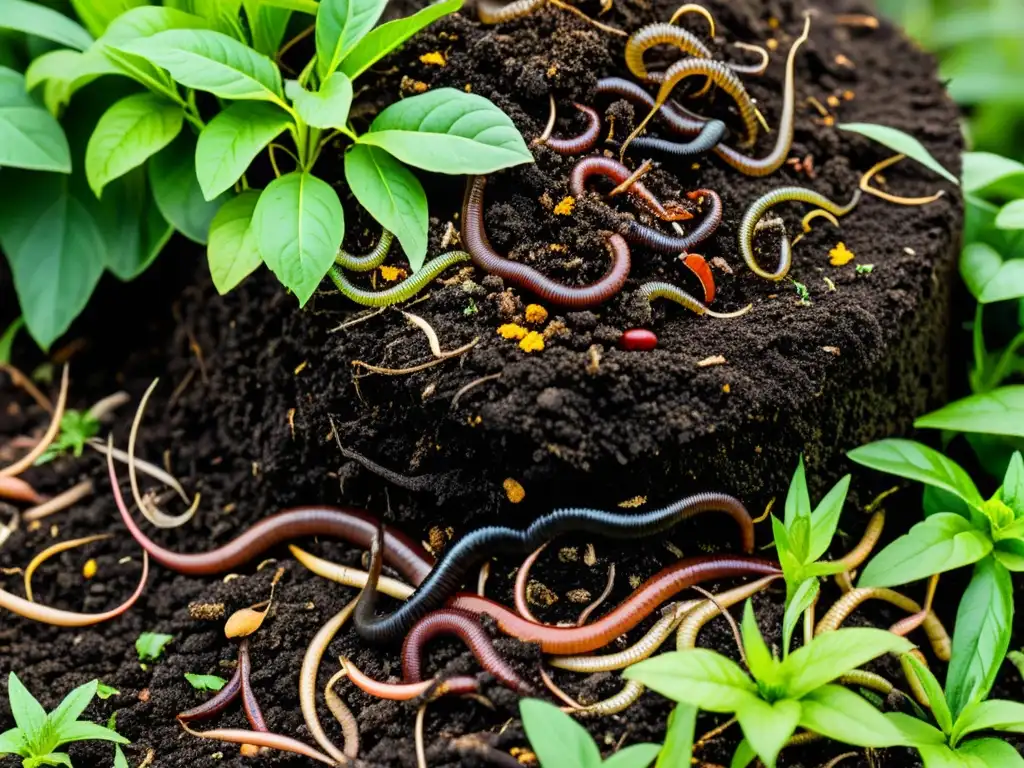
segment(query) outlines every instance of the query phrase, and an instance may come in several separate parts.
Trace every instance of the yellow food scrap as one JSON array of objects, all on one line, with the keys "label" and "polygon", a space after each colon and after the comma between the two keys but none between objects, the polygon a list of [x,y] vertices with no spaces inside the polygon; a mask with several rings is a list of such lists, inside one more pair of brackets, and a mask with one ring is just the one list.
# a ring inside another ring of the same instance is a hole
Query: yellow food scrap
[{"label": "yellow food scrap", "polygon": [[774,51],[778,49],[779,43],[777,39],[773,38],[769,38],[766,42],[766,46],[769,51]]},{"label": "yellow food scrap", "polygon": [[536,304],[528,304],[525,310],[525,317],[527,322],[537,324],[545,322],[548,316],[548,312],[543,306]]},{"label": "yellow food scrap", "polygon": [[833,95],[829,95],[826,100],[826,102],[829,106],[834,108],[840,106],[840,100],[837,96]]},{"label": "yellow food scrap", "polygon": [[545,345],[544,338],[541,334],[531,330],[519,343],[519,347],[525,352],[543,351]]},{"label": "yellow food scrap", "polygon": [[548,249],[554,252],[562,253],[567,252],[567,246],[560,244],[550,244]]},{"label": "yellow food scrap", "polygon": [[303,361],[294,369],[293,374],[298,376],[307,366],[309,361]]},{"label": "yellow food scrap", "polygon": [[731,391],[731,387],[729,383],[725,383],[722,387],[722,391],[728,395]]},{"label": "yellow food scrap", "polygon": [[555,207],[553,211],[555,215],[562,215],[567,216],[572,214],[576,200],[571,196],[565,196]]},{"label": "yellow food scrap", "polygon": [[503,487],[509,501],[514,504],[520,503],[525,497],[525,490],[521,484],[513,478],[506,478],[503,482]]},{"label": "yellow food scrap", "polygon": [[422,63],[428,65],[434,65],[442,67],[446,66],[447,62],[446,57],[439,51],[433,51],[423,54],[419,58]]},{"label": "yellow food scrap", "polygon": [[546,75],[549,79],[555,77],[558,71],[557,65],[552,65],[546,70]]},{"label": "yellow food scrap", "polygon": [[855,258],[855,254],[847,248],[844,242],[839,242],[836,246],[829,251],[831,266],[842,266],[848,263]]},{"label": "yellow food scrap", "polygon": [[97,574],[98,566],[96,559],[88,559],[83,566],[82,571],[83,578],[87,579],[87,580],[92,578]]},{"label": "yellow food scrap", "polygon": [[389,282],[393,282],[407,276],[407,272],[402,268],[391,266],[380,266],[380,272],[383,279]]},{"label": "yellow food scrap", "polygon": [[638,508],[647,502],[647,497],[642,495],[638,495],[630,499],[618,503],[619,508]]},{"label": "yellow food scrap", "polygon": [[527,329],[515,323],[507,323],[498,327],[497,331],[499,335],[506,339],[513,339],[520,340],[525,338],[528,333]]}]

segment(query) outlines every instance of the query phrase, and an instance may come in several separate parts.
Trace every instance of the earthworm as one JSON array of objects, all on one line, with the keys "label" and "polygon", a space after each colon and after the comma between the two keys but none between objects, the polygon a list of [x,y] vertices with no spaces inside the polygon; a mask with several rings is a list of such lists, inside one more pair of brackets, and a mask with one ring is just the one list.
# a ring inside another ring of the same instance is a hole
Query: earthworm
[{"label": "earthworm", "polygon": [[500,656],[494,647],[491,639],[475,615],[454,609],[440,609],[423,617],[410,629],[403,643],[402,655],[403,675],[406,682],[422,682],[422,656],[423,646],[435,637],[442,635],[455,635],[463,641],[483,668],[508,688],[523,695],[530,695],[534,690]]},{"label": "earthworm", "polygon": [[349,282],[340,269],[336,265],[329,268],[328,275],[339,291],[350,300],[363,306],[378,307],[386,307],[412,298],[443,272],[452,266],[470,260],[470,255],[463,251],[451,251],[432,259],[411,275],[393,287],[377,291],[361,289]]},{"label": "earthworm", "polygon": [[705,154],[718,146],[727,132],[726,124],[720,120],[714,119],[704,124],[695,138],[687,142],[675,142],[661,138],[646,136],[638,136],[630,143],[629,148],[634,151],[641,152],[659,152],[667,154],[679,159],[696,157]]},{"label": "earthworm", "polygon": [[19,501],[35,505],[39,505],[45,502],[46,498],[40,495],[30,484],[18,477],[2,477],[0,480],[0,498],[5,498],[14,501]]},{"label": "earthworm", "polygon": [[620,713],[634,704],[645,690],[644,685],[634,680],[628,680],[619,692],[608,698],[596,703],[577,710],[572,710],[574,714],[581,716],[605,716]]},{"label": "earthworm", "polygon": [[[516,577],[513,590],[514,602],[516,609],[520,616],[530,621],[541,623],[532,613],[528,605],[527,592],[529,573],[533,565],[549,544],[545,542],[526,557],[516,573]],[[478,590],[478,596],[485,597],[483,593]]]},{"label": "earthworm", "polygon": [[[325,623],[310,642],[304,655],[299,678],[299,701],[304,720],[311,736],[324,751],[340,762],[344,762],[346,757],[352,757],[336,747],[324,731],[316,710],[316,677],[324,654],[328,646],[354,610],[357,601],[352,600],[340,611]],[[346,748],[350,741],[346,734]]]},{"label": "earthworm", "polygon": [[775,147],[766,157],[757,159],[742,154],[731,148],[724,146],[717,146],[714,151],[718,157],[735,169],[747,175],[758,177],[769,175],[778,169],[784,163],[792,145],[795,117],[795,59],[798,49],[808,38],[810,26],[810,16],[806,16],[803,34],[792,44],[787,60],[782,110]]},{"label": "earthworm", "polygon": [[543,143],[559,154],[566,155],[577,155],[590,151],[598,141],[601,129],[601,116],[594,108],[574,102],[575,108],[586,116],[588,123],[587,128],[576,137],[561,139],[549,137]]},{"label": "earthworm", "polygon": [[46,431],[35,446],[26,454],[18,460],[6,467],[0,468],[0,478],[15,477],[32,466],[35,462],[46,450],[55,439],[59,431],[67,400],[69,381],[69,367],[65,363],[63,371],[58,399]]},{"label": "earthworm", "polygon": [[25,511],[21,516],[23,521],[27,523],[42,519],[72,506],[87,496],[93,493],[94,487],[91,480],[85,480],[42,503]]},{"label": "earthworm", "polygon": [[775,281],[783,279],[788,273],[791,266],[792,256],[788,238],[784,235],[777,269],[773,272],[765,271],[757,262],[753,248],[753,237],[757,224],[773,206],[786,202],[802,202],[817,206],[837,216],[844,216],[854,209],[860,200],[861,193],[858,189],[848,204],[842,205],[838,204],[821,194],[806,188],[790,186],[776,189],[764,195],[752,203],[745,213],[740,225],[738,237],[740,250],[748,267],[759,277]]},{"label": "earthworm", "polygon": [[32,559],[23,574],[24,585],[26,597],[30,602],[34,602],[31,582],[32,576],[40,565],[53,556],[65,551],[99,541],[111,538],[112,534],[98,534],[90,536],[59,542],[43,550]]},{"label": "earthworm", "polygon": [[375,246],[369,251],[364,254],[353,254],[340,248],[335,257],[335,264],[345,269],[356,272],[366,272],[371,271],[382,264],[386,259],[394,238],[393,233],[383,228]]},{"label": "earthworm", "polygon": [[682,259],[685,265],[698,279],[701,283],[704,293],[705,302],[709,304],[714,300],[716,289],[714,278],[709,266],[703,256],[696,254],[688,254]]},{"label": "earthworm", "polygon": [[719,195],[712,190],[698,190],[699,197],[710,201],[710,208],[695,229],[687,235],[668,235],[629,218],[623,225],[620,232],[627,241],[644,246],[663,253],[676,253],[685,252],[706,241],[717,229],[722,220],[723,208]]},{"label": "earthworm", "polygon": [[240,673],[241,697],[244,711],[247,718],[254,730],[265,733],[269,732],[260,707],[253,691],[250,679],[251,671],[251,661],[247,639],[243,638],[239,643],[238,668]]},{"label": "earthworm", "polygon": [[744,600],[761,591],[771,584],[779,576],[773,575],[733,589],[716,596],[716,601],[706,600],[688,613],[679,626],[676,638],[676,648],[681,651],[697,647],[697,638],[701,629],[711,620],[720,614],[722,608],[728,608]]},{"label": "earthworm", "polygon": [[[296,507],[265,518],[223,546],[200,554],[186,554],[176,553],[159,546],[143,533],[129,514],[122,497],[112,462],[107,460],[115,501],[134,540],[158,562],[176,572],[194,575],[204,575],[227,572],[247,562],[283,541],[310,536],[327,536],[341,539],[358,547],[368,547],[376,529],[377,521],[371,515],[354,509],[331,507]],[[417,584],[425,578],[433,566],[433,558],[419,545],[397,530],[385,529],[386,561],[412,583]]]},{"label": "earthworm", "polygon": [[[681,521],[708,511],[723,511],[734,519],[741,528],[743,549],[749,553],[754,548],[754,527],[748,511],[736,498],[721,493],[699,493],[679,500],[662,508],[639,514],[624,514],[584,508],[559,509],[538,518],[524,531],[498,526],[487,526],[473,531],[457,541],[418,586],[417,590],[404,605],[388,616],[374,617],[376,591],[364,589],[354,616],[356,630],[364,640],[374,643],[388,642],[402,636],[415,621],[440,606],[462,583],[473,566],[499,552],[526,553],[561,533],[578,531],[613,538],[641,538],[665,531]],[[389,543],[385,536],[384,553],[386,559]],[[379,573],[371,573],[371,584]]]},{"label": "earthworm", "polygon": [[658,281],[651,281],[640,285],[635,294],[640,301],[649,303],[658,298],[664,298],[675,302],[699,315],[706,315],[721,319],[727,319],[742,316],[751,310],[753,304],[749,304],[742,309],[727,313],[722,313],[711,310],[692,296],[678,287],[666,282]]},{"label": "earthworm", "polygon": [[864,562],[873,550],[881,536],[885,521],[885,513],[884,509],[874,513],[870,519],[860,542],[843,557],[838,560],[846,566],[848,571],[854,570]]},{"label": "earthworm", "polygon": [[661,119],[677,134],[687,136],[698,136],[709,121],[672,104],[663,104],[659,107],[652,96],[640,84],[621,78],[613,77],[599,79],[595,86],[595,95],[609,95],[623,98],[649,110],[655,110],[657,116]]},{"label": "earthworm", "polygon": [[211,718],[225,711],[241,692],[241,667],[237,665],[231,677],[221,690],[208,700],[197,706],[176,715],[177,720],[185,722]]},{"label": "earthworm", "polygon": [[354,685],[365,693],[378,698],[402,701],[412,700],[434,690],[434,698],[449,694],[459,695],[476,692],[479,688],[475,678],[467,676],[454,677],[438,682],[437,679],[413,683],[383,683],[370,677],[357,668],[349,658],[341,657],[340,661]]},{"label": "earthworm", "polygon": [[[366,583],[368,576],[367,572],[332,562],[315,556],[294,545],[289,545],[289,549],[295,558],[310,571],[317,575],[344,585],[361,589]],[[377,587],[378,591],[391,597],[402,600],[407,599],[415,589],[399,580],[381,575]]]},{"label": "earthworm", "polygon": [[[569,181],[570,191],[574,197],[581,198],[586,192],[586,185],[591,176],[603,176],[612,180],[617,184],[621,184],[631,177],[632,173],[629,168],[617,160],[600,156],[590,156],[577,162],[571,172]],[[628,190],[628,195],[652,214],[665,221],[680,221],[692,218],[692,214],[684,208],[670,204],[667,209],[650,190],[640,181],[635,181]]]},{"label": "earthworm", "polygon": [[339,766],[338,762],[298,740],[283,735],[265,732],[236,729],[218,729],[199,732],[191,730],[184,721],[179,721],[183,728],[192,735],[201,738],[223,741],[245,745],[249,744],[257,747],[274,749],[289,752],[312,759],[330,766]]},{"label": "earthworm", "polygon": [[702,600],[691,600],[666,607],[662,616],[640,640],[625,650],[615,653],[604,655],[555,656],[548,659],[548,664],[553,667],[581,673],[591,673],[621,669],[627,667],[651,656],[663,643],[689,612],[701,604]]},{"label": "earthworm", "polygon": [[[636,79],[654,83],[662,83],[665,78],[665,73],[648,71],[643,59],[645,52],[656,46],[666,44],[672,45],[690,56],[700,59],[712,59],[713,55],[709,48],[694,35],[686,30],[670,23],[656,22],[642,27],[631,35],[625,46],[625,60],[627,66]],[[744,44],[737,44],[749,50],[763,51],[760,64],[754,65],[729,62],[725,65],[735,73],[761,75],[766,70],[768,61],[767,51]],[[701,95],[707,87],[695,95]]]},{"label": "earthworm", "polygon": [[683,560],[662,570],[634,591],[630,597],[608,614],[588,625],[580,627],[562,627],[542,625],[524,619],[503,606],[472,594],[458,594],[451,603],[451,607],[491,616],[503,632],[524,641],[538,643],[545,653],[570,655],[584,653],[604,646],[623,633],[629,631],[645,618],[662,602],[682,590],[705,580],[730,578],[745,575],[779,574],[778,566],[765,560],[735,556],[712,556]]},{"label": "earthworm", "polygon": [[359,748],[359,735],[358,722],[350,709],[335,691],[333,686],[341,679],[347,676],[347,672],[343,668],[329,680],[325,687],[324,694],[325,702],[332,715],[338,723],[342,730],[344,746],[342,754],[351,759],[357,758]]},{"label": "earthworm", "polygon": [[576,624],[578,626],[584,625],[595,610],[605,602],[611,593],[614,586],[615,578],[615,563],[610,563],[608,570],[608,575],[605,588],[599,596],[582,611],[577,619]]},{"label": "earthworm", "polygon": [[586,309],[603,303],[618,293],[627,279],[631,264],[629,247],[620,235],[606,234],[607,245],[613,259],[605,275],[596,282],[582,287],[571,287],[550,278],[528,265],[510,260],[496,252],[489,242],[483,222],[483,199],[486,177],[469,177],[463,205],[462,239],[474,263],[486,272],[496,275],[552,304],[577,309]]},{"label": "earthworm", "polygon": [[517,0],[502,5],[484,0],[477,3],[478,18],[481,23],[491,25],[507,22],[529,14],[542,7],[547,0]]},{"label": "earthworm", "polygon": [[837,682],[847,685],[854,685],[876,691],[887,696],[895,690],[893,684],[879,674],[870,672],[865,670],[856,669],[838,678]]}]

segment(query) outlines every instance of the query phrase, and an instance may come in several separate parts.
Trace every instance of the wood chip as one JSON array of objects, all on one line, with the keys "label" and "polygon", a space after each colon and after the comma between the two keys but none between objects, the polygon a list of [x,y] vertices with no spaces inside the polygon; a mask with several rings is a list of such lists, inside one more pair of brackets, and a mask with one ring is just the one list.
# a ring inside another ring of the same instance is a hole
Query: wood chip
[{"label": "wood chip", "polygon": [[592,543],[587,543],[583,558],[584,564],[591,567],[597,563],[596,551]]},{"label": "wood chip", "polygon": [[832,354],[836,356],[840,356],[841,352],[840,348],[833,346],[823,346],[822,350]]},{"label": "wood chip", "polygon": [[704,359],[695,364],[699,367],[708,367],[712,366],[723,365],[727,363],[725,357],[721,355],[716,355]]}]

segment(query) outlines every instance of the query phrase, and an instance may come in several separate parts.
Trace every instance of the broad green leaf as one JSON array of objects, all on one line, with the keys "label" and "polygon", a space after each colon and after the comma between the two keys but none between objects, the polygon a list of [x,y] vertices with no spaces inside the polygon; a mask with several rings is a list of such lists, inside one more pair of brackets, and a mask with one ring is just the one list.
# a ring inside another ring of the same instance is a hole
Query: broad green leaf
[{"label": "broad green leaf", "polygon": [[387,0],[321,0],[317,11],[315,36],[318,72],[323,81],[335,71],[356,45],[375,25],[387,5]]},{"label": "broad green leaf", "polygon": [[811,514],[811,508],[803,458],[801,454],[798,465],[791,479],[785,503],[784,522],[787,529],[792,529],[793,524],[798,517],[804,517],[809,518]]},{"label": "broad green leaf", "polygon": [[37,768],[44,765],[49,766],[66,766],[66,768],[73,768],[69,755],[62,753],[56,753],[52,752],[43,755],[39,755],[31,757],[23,761],[23,768]]},{"label": "broad green leaf", "polygon": [[744,613],[742,623],[742,638],[748,669],[756,681],[765,685],[773,685],[776,679],[777,663],[761,634],[754,611],[752,600],[747,600],[744,607]]},{"label": "broad green leaf", "polygon": [[836,530],[850,484],[851,476],[847,474],[833,487],[819,503],[811,514],[810,542],[808,556],[808,561],[812,562],[818,560],[828,549]]},{"label": "broad green leaf", "polygon": [[848,628],[818,635],[808,644],[791,653],[781,664],[780,677],[787,698],[797,699],[874,659],[887,653],[904,653],[915,647],[907,640],[885,630],[870,628]]},{"label": "broad green leaf", "polygon": [[990,690],[1009,646],[1014,611],[1012,582],[1006,568],[991,558],[987,558],[976,565],[971,580],[959,604],[953,640],[952,655],[946,680],[946,697],[955,720],[972,701],[984,698]]},{"label": "broad green leaf", "polygon": [[291,10],[272,6],[263,0],[243,0],[243,4],[250,31],[253,47],[260,53],[273,57],[277,52],[284,38],[292,12]]},{"label": "broad green leaf", "polygon": [[126,97],[114,103],[101,117],[89,140],[85,157],[85,169],[89,184],[98,199],[106,184],[137,167],[172,142],[180,132],[184,118],[184,108],[158,95],[150,93],[138,93]]},{"label": "broad green leaf", "polygon": [[1024,437],[1024,385],[1011,385],[967,397],[949,404],[938,410],[915,420],[915,427],[940,429],[944,430]]},{"label": "broad green leaf", "polygon": [[304,122],[313,127],[326,129],[346,127],[353,94],[352,84],[348,77],[341,73],[333,73],[321,84],[317,92],[306,91],[297,81],[291,80],[286,82],[286,94],[292,102],[295,109]]},{"label": "broad green leaf", "polygon": [[79,192],[70,188],[68,177],[58,174],[21,171],[4,171],[4,184],[0,186],[0,246],[8,258],[20,304],[30,334],[44,350],[63,333],[85,305],[104,269],[105,257],[104,239]]},{"label": "broad green leaf", "polygon": [[0,733],[0,755],[7,754],[27,756],[29,753],[29,748],[22,731],[16,727]]},{"label": "broad green leaf", "polygon": [[635,680],[677,702],[686,703],[711,712],[734,712],[747,701],[757,697],[757,686],[735,662],[707,649],[692,649],[683,651],[665,653],[628,667],[622,674],[622,678]]},{"label": "broad green leaf", "polygon": [[138,168],[106,186],[102,200],[97,200],[91,191],[85,192],[85,204],[97,225],[106,247],[105,265],[119,280],[130,281],[146,270],[167,243],[174,231],[172,226],[163,218],[150,190],[144,169]]},{"label": "broad green leaf", "polygon": [[206,244],[212,220],[227,196],[221,195],[209,201],[205,199],[197,178],[195,161],[196,151],[196,139],[191,132],[185,132],[152,159],[149,165],[149,176],[155,200],[163,217],[190,240],[202,244]]},{"label": "broad green leaf", "polygon": [[782,700],[771,704],[760,699],[751,699],[740,708],[736,714],[744,736],[767,767],[774,768],[778,754],[787,741],[794,733],[801,716],[801,704],[794,700]]},{"label": "broad green leaf", "polygon": [[1013,540],[1005,540],[997,541],[993,553],[994,558],[1010,571],[1015,572],[1024,572],[1024,540],[1018,539]]},{"label": "broad green leaf", "polygon": [[339,70],[353,80],[374,64],[396,49],[415,34],[443,16],[456,12],[462,7],[464,0],[442,0],[431,4],[410,16],[384,23],[371,31],[359,41],[342,62]]},{"label": "broad green leaf", "polygon": [[428,210],[426,194],[416,176],[387,152],[370,146],[354,145],[346,152],[344,169],[346,181],[357,200],[384,228],[390,231],[398,238],[414,272],[422,268],[427,248]]},{"label": "broad green leaf", "polygon": [[80,89],[102,75],[120,73],[120,69],[111,61],[95,45],[84,52],[67,49],[59,49],[48,52],[33,60],[26,71],[25,80],[27,89],[31,91],[41,84],[44,85],[44,102],[51,114],[58,116],[74,94]]},{"label": "broad green leaf", "polygon": [[963,250],[959,264],[962,277],[974,297],[980,302],[985,304],[1024,297],[1024,260],[1018,259],[1004,260],[1000,253],[988,244],[983,242],[974,242],[968,244]]},{"label": "broad green leaf", "polygon": [[783,626],[783,657],[788,656],[791,645],[793,633],[805,611],[812,605],[820,592],[820,585],[817,578],[807,578],[797,587],[791,600],[787,603],[784,615]]},{"label": "broad green leaf", "polygon": [[258,102],[240,102],[229,106],[210,121],[201,132],[197,144],[195,159],[195,168],[200,186],[206,199],[211,200],[232,187],[262,150],[292,123],[291,117],[283,110],[275,105]]},{"label": "broad green leaf", "polygon": [[908,653],[903,658],[910,666],[926,695],[933,715],[939,727],[944,734],[950,734],[953,728],[952,716],[944,695],[941,685],[932,672],[912,654]]},{"label": "broad green leaf", "polygon": [[1019,450],[1014,453],[1004,478],[1002,489],[1002,498],[1005,503],[1010,506],[1018,517],[1024,518],[1024,458]]},{"label": "broad green leaf", "polygon": [[962,755],[966,755],[978,759],[987,768],[1024,768],[1024,759],[1015,747],[1005,741],[995,738],[985,738],[970,741],[965,743],[958,748],[958,752]]},{"label": "broad green leaf", "polygon": [[902,731],[866,700],[852,691],[837,685],[826,685],[801,698],[800,725],[810,730],[842,743],[866,747],[885,747],[908,745],[907,739]]},{"label": "broad green leaf", "polygon": [[136,640],[135,647],[140,661],[150,661],[158,659],[162,654],[164,649],[168,643],[174,639],[173,635],[158,633],[142,632]]},{"label": "broad green leaf", "polygon": [[985,701],[979,701],[967,707],[957,721],[953,740],[958,741],[969,734],[981,731],[991,730],[1015,733],[1024,733],[1024,703],[1007,700],[994,699]]},{"label": "broad green leaf", "polygon": [[1012,201],[1004,206],[1000,211],[996,219],[996,226],[1001,229],[1014,230],[1019,230],[1024,229],[1024,199],[1021,199]]},{"label": "broad green leaf", "polygon": [[21,731],[26,741],[32,746],[38,743],[46,722],[46,713],[44,709],[21,682],[12,670],[8,678],[8,696],[12,715],[16,725]]},{"label": "broad green leaf", "polygon": [[147,0],[70,0],[76,14],[93,36],[98,37],[102,35],[112,21],[130,9],[144,5]]},{"label": "broad green leaf", "polygon": [[64,728],[78,719],[88,706],[96,695],[98,687],[98,680],[93,680],[71,691],[61,702],[55,710],[48,715],[48,724],[56,734],[63,732]]},{"label": "broad green leaf", "polygon": [[884,587],[908,583],[977,562],[986,556],[992,549],[992,542],[988,534],[973,527],[971,523],[960,516],[952,513],[938,513],[913,526],[909,532],[887,546],[867,564],[858,585],[864,587]]},{"label": "broad green leaf", "polygon": [[[241,0],[176,0],[175,6],[184,11],[201,17],[207,20],[211,28],[239,40],[245,42],[245,36],[240,24],[239,18],[242,4]],[[170,5],[169,0],[164,0]]]},{"label": "broad green leaf", "polygon": [[520,711],[524,729],[542,768],[594,768],[601,764],[600,752],[587,731],[567,714],[560,711],[558,707],[541,700],[528,698],[520,700]]},{"label": "broad green leaf", "polygon": [[373,122],[368,132],[359,137],[359,142],[381,147],[406,164],[429,171],[458,175],[490,173],[500,169],[533,161],[533,157],[511,119],[486,98],[451,88],[440,88],[399,101],[382,111]]},{"label": "broad green leaf", "polygon": [[184,677],[194,689],[201,691],[219,691],[226,685],[227,681],[219,676],[211,675],[184,673]]},{"label": "broad green leaf", "polygon": [[129,743],[128,739],[105,727],[92,722],[82,721],[76,721],[65,725],[58,734],[58,745],[79,741],[99,740],[123,744]]},{"label": "broad green leaf", "polygon": [[925,486],[923,495],[922,504],[925,517],[941,512],[951,512],[959,515],[967,519],[972,519],[972,515],[976,516],[980,513],[965,502],[957,495],[933,486]]},{"label": "broad green leaf", "polygon": [[673,709],[668,719],[665,740],[654,768],[675,768],[679,766],[687,766],[691,764],[694,742],[697,708],[686,704],[677,704]]},{"label": "broad green leaf", "polygon": [[854,449],[848,453],[849,458],[855,462],[874,469],[941,488],[957,495],[973,506],[980,506],[982,499],[969,475],[957,464],[929,447],[913,441],[893,438],[876,442]]},{"label": "broad green leaf", "polygon": [[24,318],[20,316],[11,322],[0,336],[0,364],[9,364],[11,361],[12,350],[13,344],[18,332],[24,327]]},{"label": "broad green leaf", "polygon": [[241,100],[258,100],[282,102],[281,74],[274,61],[232,38],[219,32],[202,29],[173,29],[131,41],[115,47],[124,52],[140,56],[155,65],[166,69],[175,81],[187,87],[209,92],[222,98]]},{"label": "broad green leaf", "polygon": [[978,759],[965,754],[953,751],[948,746],[940,745],[923,745],[918,748],[924,768],[991,768]]},{"label": "broad green leaf", "polygon": [[254,211],[251,225],[263,260],[285,286],[295,294],[301,306],[305,305],[329,269],[342,242],[344,233],[343,211],[337,194],[329,184],[313,175],[295,171],[272,181],[261,194]]},{"label": "broad green leaf", "polygon": [[647,768],[657,757],[661,748],[658,744],[642,743],[628,746],[612,755],[600,765],[604,768]]},{"label": "broad green leaf", "polygon": [[304,13],[315,16],[317,14],[319,5],[318,0],[261,0],[265,5],[277,8]]},{"label": "broad green leaf", "polygon": [[63,129],[53,116],[33,100],[26,90],[25,80],[22,75],[7,68],[0,66],[0,166],[67,173],[71,172],[70,150]]},{"label": "broad green leaf", "polygon": [[931,724],[910,715],[898,712],[892,712],[885,715],[888,720],[902,732],[907,743],[914,746],[929,745],[942,745],[946,743],[946,736]]},{"label": "broad green leaf", "polygon": [[792,600],[795,590],[804,579],[802,562],[797,558],[790,543],[789,535],[783,522],[773,515],[770,516],[777,554],[786,580],[787,592],[787,602]]},{"label": "broad green leaf", "polygon": [[992,153],[984,152],[969,152],[963,154],[963,184],[965,193],[972,193],[982,198],[1001,199],[1014,199],[1024,196],[1024,164]]},{"label": "broad green leaf", "polygon": [[23,0],[0,0],[0,29],[9,29],[40,37],[79,50],[85,50],[93,43],[92,36],[80,25],[68,17],[40,3]]},{"label": "broad green leaf", "polygon": [[213,283],[220,294],[226,294],[263,263],[250,223],[261,192],[254,190],[248,190],[235,197],[227,200],[216,213],[210,228],[207,255]]},{"label": "broad green leaf", "polygon": [[757,755],[753,748],[747,740],[743,739],[737,747],[730,764],[730,768],[746,768],[757,759]]},{"label": "broad green leaf", "polygon": [[940,164],[935,159],[915,137],[890,127],[866,123],[847,123],[838,125],[839,129],[860,134],[916,161],[953,183],[959,185],[957,178]]}]

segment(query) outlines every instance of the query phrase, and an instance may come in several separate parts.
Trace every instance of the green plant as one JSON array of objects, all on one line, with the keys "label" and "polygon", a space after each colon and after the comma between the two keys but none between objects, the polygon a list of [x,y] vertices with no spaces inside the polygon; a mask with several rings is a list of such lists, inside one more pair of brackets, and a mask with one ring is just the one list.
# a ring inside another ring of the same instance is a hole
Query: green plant
[{"label": "green plant", "polygon": [[751,602],[746,603],[742,625],[743,654],[750,674],[734,661],[714,651],[701,648],[665,653],[627,668],[622,677],[635,680],[675,701],[711,712],[735,714],[745,736],[733,757],[732,768],[742,768],[758,757],[770,768],[774,768],[779,752],[799,726],[840,742],[869,747],[906,745],[906,736],[866,699],[832,681],[884,654],[908,652],[913,646],[909,641],[887,631],[869,628],[842,629],[819,635],[781,660],[767,647],[757,623]]},{"label": "green plant", "polygon": [[98,740],[124,744],[129,742],[113,730],[94,723],[78,719],[91,702],[97,691],[98,682],[94,680],[71,691],[52,712],[47,713],[12,671],[9,675],[8,696],[16,727],[0,734],[0,755],[9,754],[21,757],[23,768],[33,768],[44,765],[72,767],[70,757],[65,753],[55,751],[61,746],[72,742]]},{"label": "green plant", "polygon": [[994,731],[1008,733],[1024,733],[1024,704],[1006,700],[986,700],[982,697],[974,701],[954,717],[951,706],[938,681],[928,668],[912,655],[907,655],[906,659],[927,695],[935,725],[903,713],[890,713],[886,716],[906,735],[908,741],[919,751],[925,768],[949,768],[955,766],[986,768],[1022,768],[1024,759],[1014,747],[999,738],[980,738],[964,741],[966,736],[985,731]]},{"label": "green plant", "polygon": [[184,673],[184,677],[194,689],[201,691],[219,691],[226,685],[227,681],[219,676],[188,673]]},{"label": "green plant", "polygon": [[[214,284],[224,293],[264,262],[304,305],[333,263],[344,236],[344,217],[337,191],[312,172],[323,150],[336,139],[350,142],[344,152],[344,180],[357,201],[399,240],[414,270],[422,265],[426,252],[427,206],[424,188],[407,166],[448,174],[484,173],[533,160],[528,148],[508,117],[484,97],[445,87],[405,99],[381,111],[365,133],[358,134],[349,120],[354,81],[419,30],[461,7],[462,0],[443,0],[408,17],[376,26],[387,0],[326,0],[282,5],[281,0],[172,0],[163,7],[120,2],[72,3],[82,24],[42,5],[22,0],[6,0],[0,26],[18,34],[0,39],[0,61],[25,65],[25,73],[0,65],[0,129],[11,139],[0,142],[0,166],[7,166],[0,208],[0,243],[8,259],[29,333],[44,349],[62,334],[85,305],[104,270],[129,281],[148,268],[175,229],[206,245]],[[295,80],[284,81],[273,56],[281,46],[293,11],[315,13],[315,53]],[[249,167],[265,151],[274,176],[264,190],[250,189]],[[286,155],[295,167],[282,173],[278,160]],[[289,136],[291,149],[278,141],[281,133]]]},{"label": "green plant", "polygon": [[555,706],[539,699],[522,699],[520,703],[520,712],[526,734],[542,768],[645,768],[650,765],[658,753],[660,746],[652,744],[637,744],[624,748],[603,761],[597,745],[584,728]]},{"label": "green plant", "polygon": [[58,435],[54,441],[36,462],[37,465],[44,464],[60,456],[70,454],[76,457],[80,457],[88,440],[96,436],[99,432],[100,425],[98,420],[88,412],[69,409],[62,416]]},{"label": "green plant", "polygon": [[158,659],[162,654],[167,644],[173,640],[173,635],[158,633],[144,632],[140,634],[135,643],[137,654],[141,662],[150,661]]}]

